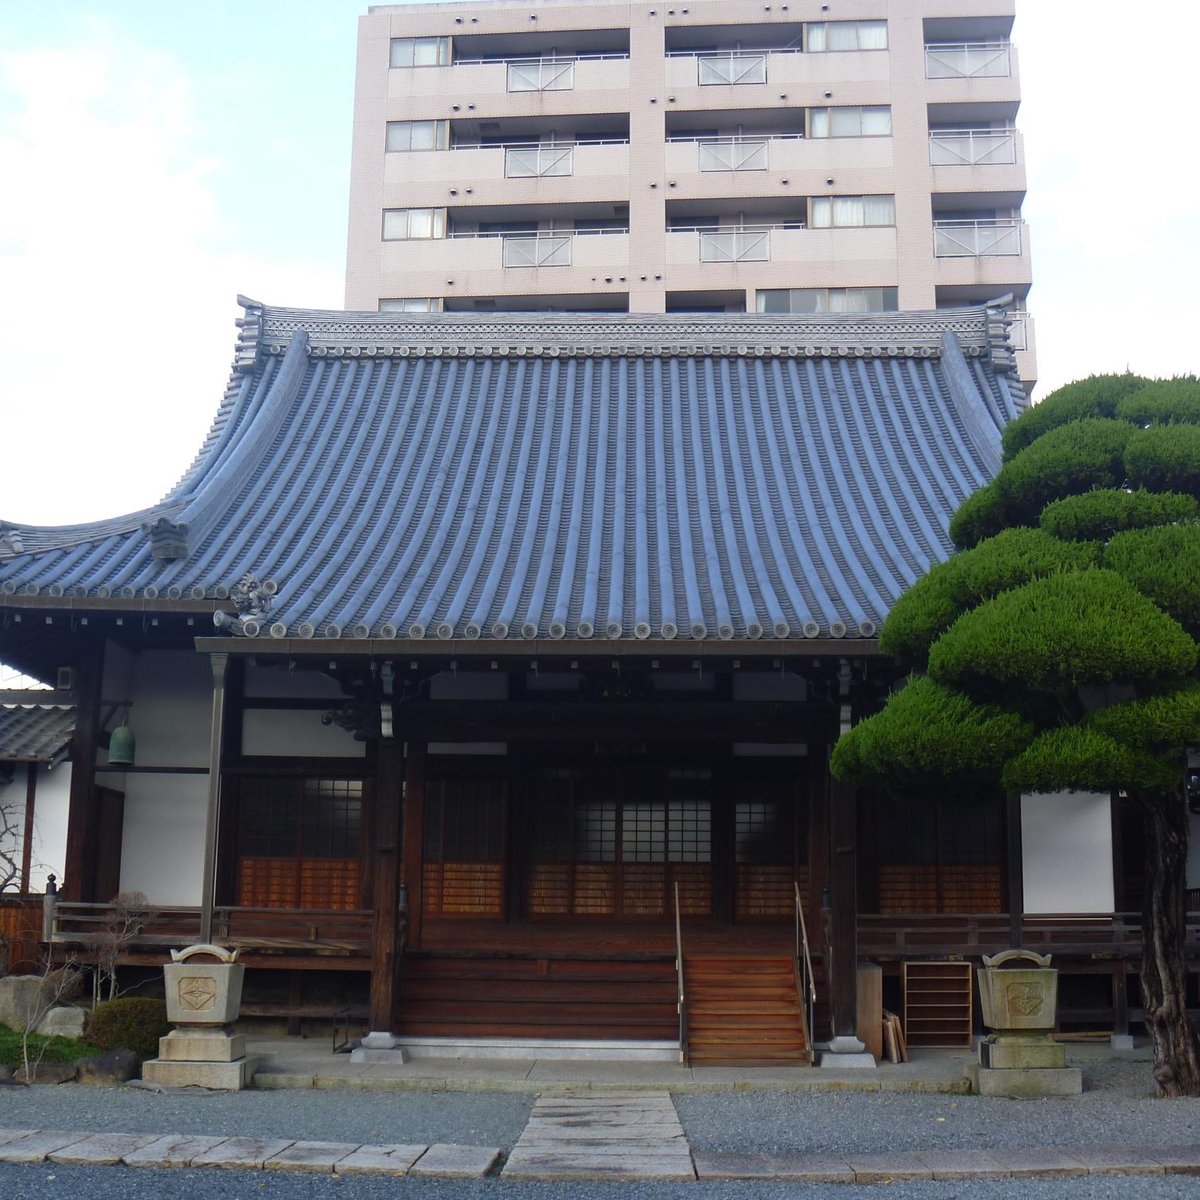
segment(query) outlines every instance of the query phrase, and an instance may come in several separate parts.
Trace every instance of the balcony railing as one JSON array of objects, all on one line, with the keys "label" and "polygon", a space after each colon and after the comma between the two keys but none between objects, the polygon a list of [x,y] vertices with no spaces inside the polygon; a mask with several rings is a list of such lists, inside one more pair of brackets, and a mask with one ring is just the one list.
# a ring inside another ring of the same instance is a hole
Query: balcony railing
[{"label": "balcony railing", "polygon": [[944,43],[925,46],[926,78],[954,78],[1007,77],[1012,74],[1011,53],[1011,42],[980,42],[976,43]]},{"label": "balcony railing", "polygon": [[1013,130],[963,130],[939,130],[930,132],[930,162],[934,165],[976,165],[1011,164],[1016,162],[1016,136]]},{"label": "balcony railing", "polygon": [[574,89],[574,71],[576,58],[537,58],[539,59],[507,60],[507,92],[541,92]]},{"label": "balcony railing", "polygon": [[767,52],[750,53],[738,52],[706,54],[697,57],[698,85],[763,84],[767,82]]},{"label": "balcony railing", "polygon": [[505,175],[509,178],[537,178],[561,176],[571,176],[574,172],[574,144],[544,143],[535,145],[519,146],[514,145],[505,147]]},{"label": "balcony railing", "polygon": [[938,220],[934,222],[934,249],[936,257],[965,257],[1020,256],[1023,251],[1022,229],[1024,222],[1019,219],[994,219],[990,220]]},{"label": "balcony railing", "polygon": [[[715,228],[696,227],[689,231],[697,234],[699,261],[709,263],[770,261],[770,226],[744,227],[734,230],[727,230]],[[690,232],[676,229],[672,232]]]},{"label": "balcony railing", "polygon": [[729,137],[698,141],[698,164],[700,172],[762,170],[768,169],[768,143],[766,139],[750,139],[738,137]]},{"label": "balcony railing", "polygon": [[506,236],[503,240],[503,264],[505,268],[570,266],[572,261],[573,236],[569,234],[539,234],[530,236]]}]

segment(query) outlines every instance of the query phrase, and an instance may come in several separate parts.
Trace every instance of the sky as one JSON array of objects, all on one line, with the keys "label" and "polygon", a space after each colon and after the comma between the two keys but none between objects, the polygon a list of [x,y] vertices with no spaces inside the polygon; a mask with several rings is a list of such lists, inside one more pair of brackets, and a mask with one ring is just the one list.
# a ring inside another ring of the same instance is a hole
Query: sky
[{"label": "sky", "polygon": [[[356,27],[367,0],[0,0],[0,520],[49,526],[95,520],[149,507],[174,485],[198,451],[230,375],[240,294],[274,305],[342,308]],[[1196,275],[1200,272],[1200,169],[1191,130],[1200,12],[1196,0],[1157,0],[1158,19],[1131,37],[1128,5],[1111,0],[1018,0],[1015,28],[1023,98],[1018,124],[1025,146],[1034,285],[1029,302],[1037,337],[1040,396],[1075,377],[1127,369],[1153,376],[1200,372]]]}]

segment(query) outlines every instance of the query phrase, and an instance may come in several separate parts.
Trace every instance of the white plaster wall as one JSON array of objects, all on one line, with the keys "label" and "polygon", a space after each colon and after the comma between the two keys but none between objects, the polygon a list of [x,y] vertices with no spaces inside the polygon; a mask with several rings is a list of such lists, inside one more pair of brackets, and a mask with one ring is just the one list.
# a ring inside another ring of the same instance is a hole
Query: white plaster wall
[{"label": "white plaster wall", "polygon": [[335,724],[322,725],[322,711],[316,710],[246,709],[243,718],[243,753],[251,756],[363,758],[366,752],[365,743],[356,741],[352,733]]},{"label": "white plaster wall", "polygon": [[212,677],[208,657],[189,650],[145,651],[134,658],[132,674],[130,724],[136,736],[136,761],[138,766],[207,766],[209,759]]},{"label": "white plaster wall", "polygon": [[430,681],[430,698],[434,700],[461,700],[474,699],[495,700],[506,699],[508,694],[508,676],[503,672],[480,672],[459,671],[438,673]]},{"label": "white plaster wall", "polygon": [[1114,908],[1113,859],[1111,812],[1111,799],[1106,793],[1062,792],[1051,794],[1030,794],[1022,797],[1022,844],[1025,912],[1030,913],[1111,913]]},{"label": "white plaster wall", "polygon": [[1200,814],[1190,814],[1190,821],[1188,855],[1186,873],[1186,886],[1190,889],[1200,889]]},{"label": "white plaster wall", "polygon": [[120,887],[125,891],[141,891],[156,905],[198,905],[201,899],[208,783],[208,774],[175,775],[129,774],[126,778]]},{"label": "white plaster wall", "polygon": [[735,672],[732,681],[732,696],[735,701],[805,701],[807,697],[807,681],[801,676],[792,672]]},{"label": "white plaster wall", "polygon": [[39,766],[34,807],[34,830],[29,890],[37,892],[44,891],[47,873],[53,873],[60,882],[63,878],[64,872],[71,772],[71,763],[63,763],[50,770],[44,765]]},{"label": "white plaster wall", "polygon": [[317,670],[291,669],[283,666],[273,667],[263,667],[248,663],[245,675],[245,696],[252,698],[303,698],[344,700],[345,696],[337,681]]}]

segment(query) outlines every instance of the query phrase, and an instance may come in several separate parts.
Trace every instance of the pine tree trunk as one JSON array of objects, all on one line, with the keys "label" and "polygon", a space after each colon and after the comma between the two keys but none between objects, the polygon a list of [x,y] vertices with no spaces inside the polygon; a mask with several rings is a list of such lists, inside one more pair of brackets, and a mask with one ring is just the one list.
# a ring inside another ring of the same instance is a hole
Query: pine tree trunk
[{"label": "pine tree trunk", "polygon": [[1153,1047],[1153,1075],[1163,1096],[1200,1096],[1200,1045],[1186,1010],[1185,903],[1188,815],[1182,791],[1173,793],[1144,793],[1137,797],[1144,815],[1146,836],[1145,895],[1143,910],[1143,953],[1141,985],[1146,1028]]}]

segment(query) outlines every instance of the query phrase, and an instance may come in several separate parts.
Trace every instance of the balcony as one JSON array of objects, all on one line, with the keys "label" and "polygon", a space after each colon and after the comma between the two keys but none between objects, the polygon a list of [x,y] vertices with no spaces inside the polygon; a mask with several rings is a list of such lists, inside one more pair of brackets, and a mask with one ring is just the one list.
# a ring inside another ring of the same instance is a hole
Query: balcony
[{"label": "balcony", "polygon": [[1018,257],[1024,254],[1023,232],[1024,223],[1020,218],[979,220],[934,220],[934,257],[943,258]]},{"label": "balcony", "polygon": [[1008,77],[1012,75],[1012,44],[1006,41],[984,42],[940,43],[925,46],[926,79],[964,79]]},{"label": "balcony", "polygon": [[930,131],[930,163],[935,166],[972,166],[1002,164],[1014,164],[1017,160],[1017,144],[1016,131],[1011,129],[946,129]]},{"label": "balcony", "polygon": [[697,152],[697,167],[700,172],[764,171],[768,169],[768,139],[764,137],[749,137],[729,136],[695,141]]},{"label": "balcony", "polygon": [[[848,274],[850,282],[891,282],[895,274],[896,236],[895,227],[807,228],[803,223],[790,221],[730,226],[702,225],[677,225],[668,231],[666,260],[680,286],[727,286],[716,281],[723,276],[722,267],[736,271],[738,263],[770,263],[770,267],[756,267],[755,287],[795,286],[795,268],[802,265],[818,272],[836,262],[839,276]],[[704,284],[714,270],[720,274]],[[825,284],[831,281],[817,278],[813,282]],[[692,274],[690,267],[701,273]]]},{"label": "balcony", "polygon": [[574,174],[574,143],[539,143],[523,145],[504,146],[504,173],[506,178],[542,178],[560,176],[570,176]]}]

